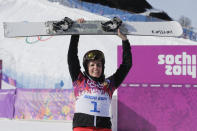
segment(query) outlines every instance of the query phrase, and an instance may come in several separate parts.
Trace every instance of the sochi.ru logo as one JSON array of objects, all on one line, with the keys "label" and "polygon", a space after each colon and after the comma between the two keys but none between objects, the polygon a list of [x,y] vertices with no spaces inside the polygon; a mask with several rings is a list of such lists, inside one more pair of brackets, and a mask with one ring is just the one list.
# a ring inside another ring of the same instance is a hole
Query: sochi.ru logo
[{"label": "sochi.ru logo", "polygon": [[172,75],[181,76],[179,75],[187,76],[191,76],[192,78],[196,78],[196,55],[190,55],[185,52],[182,52],[182,54],[172,55],[173,54],[169,54],[163,55],[165,54],[159,54],[158,57],[158,64],[161,65],[165,65],[165,74],[168,75]]}]

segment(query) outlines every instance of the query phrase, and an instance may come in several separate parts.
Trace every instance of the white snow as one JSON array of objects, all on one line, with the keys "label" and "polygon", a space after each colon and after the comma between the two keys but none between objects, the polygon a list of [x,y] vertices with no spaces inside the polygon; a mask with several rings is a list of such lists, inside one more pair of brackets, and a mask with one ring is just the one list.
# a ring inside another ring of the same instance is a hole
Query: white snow
[{"label": "white snow", "polygon": [[[65,84],[64,88],[71,88],[71,84],[67,64],[67,54],[70,38],[70,36],[57,36],[53,37],[46,41],[40,41],[36,43],[32,44],[27,44],[26,41],[27,38],[4,38],[3,22],[24,21],[36,21],[59,20],[66,16],[72,19],[84,18],[87,20],[104,20],[109,19],[102,16],[97,15],[81,10],[73,8],[66,7],[58,4],[59,3],[52,3],[45,0],[0,0],[0,58],[3,59],[3,68],[11,70],[10,76],[14,77],[18,77],[22,74],[48,76],[55,78],[63,77]],[[117,46],[121,44],[121,39],[117,36],[80,36],[79,47],[79,51],[78,55],[81,62],[82,62],[82,58],[85,52],[92,49],[97,49],[102,50],[105,54],[106,60],[105,71],[106,77],[114,73],[117,67]],[[42,130],[53,131],[55,130],[60,131],[72,131],[72,124],[64,122],[49,122],[27,121],[7,120],[1,119],[0,124],[1,130],[6,131],[44,131]],[[197,43],[192,41],[181,38],[150,37],[140,36],[128,36],[132,46],[133,45],[196,45]],[[32,38],[28,38],[29,41],[37,41],[37,36]],[[45,87],[50,87],[50,82],[49,84],[45,83]],[[47,39],[50,37],[43,37],[43,39]]]}]

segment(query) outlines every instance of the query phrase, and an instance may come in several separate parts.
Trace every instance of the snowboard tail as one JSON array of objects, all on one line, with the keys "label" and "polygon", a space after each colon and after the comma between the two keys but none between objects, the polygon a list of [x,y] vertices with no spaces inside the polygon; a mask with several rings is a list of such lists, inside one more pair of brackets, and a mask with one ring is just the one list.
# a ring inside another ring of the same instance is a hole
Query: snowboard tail
[{"label": "snowboard tail", "polygon": [[88,21],[88,20],[82,23],[78,23],[77,21],[73,21],[65,16],[64,20],[60,21],[35,22],[4,22],[4,36],[9,38],[10,37],[42,36],[61,35],[71,35],[75,34],[84,35],[117,35],[117,29],[120,28],[120,29],[124,34],[129,35],[150,36],[172,37],[177,37],[181,35],[182,35],[183,31],[181,26],[178,22],[174,21],[154,22],[122,22],[120,19],[116,18],[116,17],[109,21]]}]

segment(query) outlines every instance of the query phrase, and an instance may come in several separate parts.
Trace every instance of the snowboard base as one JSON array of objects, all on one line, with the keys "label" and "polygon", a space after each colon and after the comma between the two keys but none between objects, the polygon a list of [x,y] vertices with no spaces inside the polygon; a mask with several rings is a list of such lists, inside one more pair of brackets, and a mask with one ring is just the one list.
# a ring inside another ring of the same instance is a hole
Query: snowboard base
[{"label": "snowboard base", "polygon": [[[59,21],[48,21],[46,22],[4,22],[4,36],[9,38],[13,37],[40,36],[63,35],[70,35],[74,34],[85,35],[117,35],[117,30],[109,31],[105,31],[102,26],[102,23],[107,21],[86,21],[82,23],[78,23],[74,21],[71,27],[66,30],[54,30],[54,24],[52,24]],[[183,31],[181,26],[178,22],[174,21],[166,21],[164,22],[123,22],[119,28],[120,28],[121,32],[127,35],[151,36],[172,37],[177,37],[181,35],[182,35]]]}]

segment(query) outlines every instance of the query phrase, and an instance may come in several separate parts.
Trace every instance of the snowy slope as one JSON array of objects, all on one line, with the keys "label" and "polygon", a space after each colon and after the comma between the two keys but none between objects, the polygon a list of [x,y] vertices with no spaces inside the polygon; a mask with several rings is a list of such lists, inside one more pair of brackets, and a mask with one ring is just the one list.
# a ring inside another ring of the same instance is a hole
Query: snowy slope
[{"label": "snowy slope", "polygon": [[[40,1],[33,0],[28,1],[24,0],[19,1],[15,0],[11,0],[6,3],[2,2],[0,10],[2,10],[0,18],[1,26],[0,38],[1,44],[0,48],[3,52],[7,52],[10,58],[5,59],[13,59],[7,63],[4,63],[6,68],[11,68],[12,72],[8,72],[9,76],[16,77],[19,81],[23,81],[18,77],[24,76],[24,73],[28,72],[30,77],[41,74],[47,76],[58,78],[58,77],[65,78],[64,83],[68,83],[66,81],[68,78],[70,82],[68,73],[66,59],[70,36],[60,36],[54,37],[47,41],[43,42],[38,42],[35,44],[27,44],[26,40],[27,38],[9,39],[4,38],[3,34],[3,30],[2,21],[38,21],[55,20],[59,20],[67,16],[73,19],[76,19],[82,17],[86,19],[107,19],[90,13],[75,9],[67,8],[57,4],[53,4],[48,2],[44,0]],[[80,48],[83,48],[79,52],[79,56],[81,56],[88,50],[94,47],[98,47],[102,50],[106,50],[108,45],[108,50],[111,46],[111,43],[115,42],[109,37],[108,39],[109,43],[106,47],[102,44],[104,40],[100,38],[95,43],[95,38],[91,38],[81,37],[80,42]],[[28,41],[36,41],[37,37],[33,38],[29,38],[28,37]],[[51,86],[51,82],[47,85],[42,85],[46,87]],[[92,47],[92,41],[94,41],[94,45]],[[48,36],[42,39],[48,39]],[[28,85],[26,83],[23,87]],[[16,71],[17,73],[13,72]],[[9,63],[12,62],[12,64]],[[12,66],[13,67],[7,67]],[[58,82],[58,80],[55,81]],[[0,56],[1,57],[5,56]]]},{"label": "snowy slope", "polygon": [[[13,21],[35,21],[58,20],[62,19],[66,16],[75,19],[83,17],[88,20],[98,19],[103,20],[108,18],[100,16],[84,11],[77,9],[62,6],[57,3],[51,3],[45,0],[0,0],[0,58],[3,59],[3,71],[13,78],[18,80],[22,85],[23,87],[28,88],[34,87],[43,88],[54,88],[54,84],[59,82],[59,80],[64,80],[64,88],[71,88],[71,83],[67,65],[67,53],[70,37],[70,36],[43,37],[42,39],[47,41],[36,41],[39,39],[37,37],[29,38],[4,38],[3,30],[3,26],[2,22]],[[91,49],[97,49],[101,50],[105,53],[106,61],[105,71],[106,76],[108,76],[115,72],[117,64],[117,45],[121,45],[121,40],[116,36],[81,36],[79,46],[79,57],[82,62],[82,58],[85,52]],[[24,121],[6,120],[0,120],[1,130],[3,126],[3,131],[27,131],[25,130],[34,131],[34,130],[41,131],[46,130],[51,131],[55,130],[62,131],[67,131],[71,130],[72,125],[69,123],[59,122],[61,123],[45,122]],[[179,45],[196,45],[197,43],[189,40],[174,38],[147,37],[133,36],[127,36],[132,44],[133,45]],[[3,87],[8,88],[7,84],[3,84]],[[29,43],[26,41],[33,42],[32,44],[27,44]]]},{"label": "snowy slope", "polygon": [[[1,44],[0,48],[6,50],[15,60],[15,65],[13,65],[17,72],[25,72],[37,74],[44,73],[44,74],[53,76],[59,74],[63,75],[69,72],[67,70],[66,57],[70,36],[60,36],[54,37],[49,40],[45,42],[38,42],[35,44],[27,45],[24,38],[16,39],[14,38],[10,39],[4,38],[3,34],[2,21],[36,21],[57,20],[62,19],[65,15],[73,19],[81,18],[82,17],[86,19],[107,19],[107,18],[76,9],[65,7],[64,6],[48,2],[45,0],[13,0],[5,1],[1,0],[0,8],[1,12],[0,17],[1,26],[0,39]],[[116,47],[121,44],[121,40],[116,36],[81,36],[79,47],[79,55],[80,59],[87,50],[95,48],[100,49],[106,53],[106,70],[109,70],[106,73],[107,76],[114,72],[116,68]],[[152,45],[163,44],[197,44],[188,40],[179,39],[171,38],[143,37],[129,36],[131,43],[137,45],[147,45],[154,44]],[[32,41],[38,38],[29,38]]]}]

